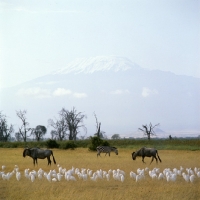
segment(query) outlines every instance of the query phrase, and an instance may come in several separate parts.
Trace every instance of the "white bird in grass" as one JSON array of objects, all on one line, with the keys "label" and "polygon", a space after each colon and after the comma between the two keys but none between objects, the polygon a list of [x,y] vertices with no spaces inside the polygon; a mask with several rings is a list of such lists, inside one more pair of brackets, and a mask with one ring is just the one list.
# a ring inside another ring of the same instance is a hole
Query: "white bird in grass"
[{"label": "white bird in grass", "polygon": [[106,174],[106,178],[108,182],[110,179],[110,174],[108,174],[110,173]]},{"label": "white bird in grass", "polygon": [[189,180],[190,176],[187,174],[183,173],[182,175],[185,181],[188,182],[189,182]]},{"label": "white bird in grass", "polygon": [[61,181],[63,175],[59,173],[57,175],[57,180],[60,181]]},{"label": "white bird in grass", "polygon": [[159,173],[158,180],[161,180],[165,178],[163,174],[161,173]]},{"label": "white bird in grass", "polygon": [[16,178],[18,182],[21,178],[21,173],[20,172],[16,172]]},{"label": "white bird in grass", "polygon": [[136,179],[136,172],[135,174],[132,170],[130,173],[130,178]]},{"label": "white bird in grass", "polygon": [[124,182],[125,178],[123,174],[121,174],[120,177],[121,182]]},{"label": "white bird in grass", "polygon": [[2,170],[5,170],[6,166],[4,165],[2,165]]},{"label": "white bird in grass", "polygon": [[193,173],[189,178],[190,182],[193,183],[195,179],[195,175]]},{"label": "white bird in grass", "polygon": [[136,182],[138,182],[143,179],[143,176],[141,175],[136,175]]}]

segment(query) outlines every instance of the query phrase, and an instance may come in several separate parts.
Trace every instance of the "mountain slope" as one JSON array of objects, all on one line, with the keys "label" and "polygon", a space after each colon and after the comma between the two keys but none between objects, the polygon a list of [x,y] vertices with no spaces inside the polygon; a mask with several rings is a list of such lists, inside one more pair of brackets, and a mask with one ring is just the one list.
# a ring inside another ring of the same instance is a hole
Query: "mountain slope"
[{"label": "mountain slope", "polygon": [[27,109],[29,122],[33,127],[39,124],[47,125],[48,119],[56,117],[59,110],[63,107],[70,110],[74,106],[79,112],[84,112],[87,116],[85,123],[88,130],[88,135],[92,135],[95,131],[95,119],[93,113],[95,112],[99,120],[102,124],[102,128],[109,137],[115,133],[134,136],[134,132],[143,124],[148,124],[150,121],[152,124],[161,123],[161,129],[165,131],[174,130],[200,130],[200,116],[199,112],[200,106],[200,93],[199,89],[200,83],[200,79],[186,76],[178,76],[172,73],[155,70],[150,71],[142,68],[133,63],[129,60],[121,57],[112,56],[110,57],[98,57],[94,58],[77,60],[71,63],[65,68],[59,70],[12,88],[10,88],[1,92],[1,106],[6,115],[10,116],[13,123],[19,124],[14,110]]}]

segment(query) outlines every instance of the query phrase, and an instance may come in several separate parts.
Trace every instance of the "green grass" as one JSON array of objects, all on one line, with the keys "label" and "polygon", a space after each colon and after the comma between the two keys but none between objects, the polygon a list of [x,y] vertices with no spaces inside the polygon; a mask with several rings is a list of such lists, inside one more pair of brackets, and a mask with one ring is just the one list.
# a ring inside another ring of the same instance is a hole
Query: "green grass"
[{"label": "green grass", "polygon": [[[137,149],[138,149],[144,146],[151,147],[153,147],[159,150],[191,150],[193,151],[200,150],[200,139],[196,138],[192,139],[179,138],[171,140],[167,139],[152,139],[149,141],[146,139],[130,139],[110,140],[106,140],[109,142],[110,146],[114,146],[118,148]],[[26,146],[30,147],[34,147],[47,148],[46,141],[34,142],[36,141],[32,141],[30,142],[0,142],[0,148],[25,148]],[[82,140],[74,141],[74,144],[75,142],[77,148],[87,148],[91,144],[91,140],[87,139],[89,140]],[[64,145],[65,146],[68,141],[57,141],[58,145],[59,143],[59,148],[62,149]]]}]

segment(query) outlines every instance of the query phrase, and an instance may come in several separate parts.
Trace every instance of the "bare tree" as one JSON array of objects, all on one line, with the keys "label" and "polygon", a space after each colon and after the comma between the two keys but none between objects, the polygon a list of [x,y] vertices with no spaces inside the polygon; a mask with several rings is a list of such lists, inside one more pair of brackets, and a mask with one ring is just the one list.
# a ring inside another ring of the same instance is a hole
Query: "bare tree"
[{"label": "bare tree", "polygon": [[23,139],[20,133],[18,131],[17,133],[16,131],[15,136],[16,141],[23,141]]},{"label": "bare tree", "polygon": [[12,132],[13,134],[14,129],[12,123],[9,127],[5,114],[4,116],[0,110],[0,141],[5,141],[5,142],[9,140],[11,137]]},{"label": "bare tree", "polygon": [[39,126],[36,126],[36,128],[32,129],[31,135],[32,135],[37,139],[35,140],[40,141],[46,133],[47,131],[46,127],[41,125],[37,125]]},{"label": "bare tree", "polygon": [[55,121],[51,119],[48,120],[48,124],[55,129],[51,131],[51,135],[52,139],[56,139],[61,141],[65,139],[66,139],[67,135],[68,128],[66,122],[65,124],[65,119],[61,116],[60,115],[60,120],[58,120],[56,119]]},{"label": "bare tree", "polygon": [[94,115],[96,122],[96,133],[94,135],[100,138],[107,138],[104,131],[101,131],[101,123],[100,121],[99,123],[96,115],[94,111]]},{"label": "bare tree", "polygon": [[59,112],[60,116],[64,119],[69,132],[69,140],[76,140],[77,136],[79,132],[79,129],[82,128],[87,132],[87,130],[84,124],[83,123],[83,119],[86,118],[86,115],[82,114],[82,112],[77,112],[77,110],[73,107],[74,108],[70,111],[69,111],[64,108]]},{"label": "bare tree", "polygon": [[21,111],[20,109],[20,111],[16,111],[17,116],[21,119],[22,123],[22,125],[19,129],[19,133],[23,139],[25,143],[27,141],[27,137],[30,137],[26,134],[29,134],[27,133],[33,129],[29,128],[29,123],[25,120],[27,120],[26,117],[27,111],[25,110]]},{"label": "bare tree", "polygon": [[153,126],[151,123],[151,121],[149,125],[142,125],[143,129],[141,128],[138,129],[143,132],[146,137],[147,135],[148,139],[149,141],[151,137],[151,136],[156,135],[154,131],[154,128],[157,126],[159,126],[159,123]]}]

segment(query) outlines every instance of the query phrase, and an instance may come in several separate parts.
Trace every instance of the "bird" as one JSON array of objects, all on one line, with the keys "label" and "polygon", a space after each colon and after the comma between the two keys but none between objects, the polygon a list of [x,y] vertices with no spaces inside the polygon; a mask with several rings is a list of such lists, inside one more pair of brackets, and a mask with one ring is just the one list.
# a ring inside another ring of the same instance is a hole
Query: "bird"
[{"label": "bird", "polygon": [[193,183],[195,179],[195,175],[193,173],[189,178],[190,182]]},{"label": "bird", "polygon": [[16,172],[16,178],[18,182],[21,178],[21,173],[20,172]]}]

